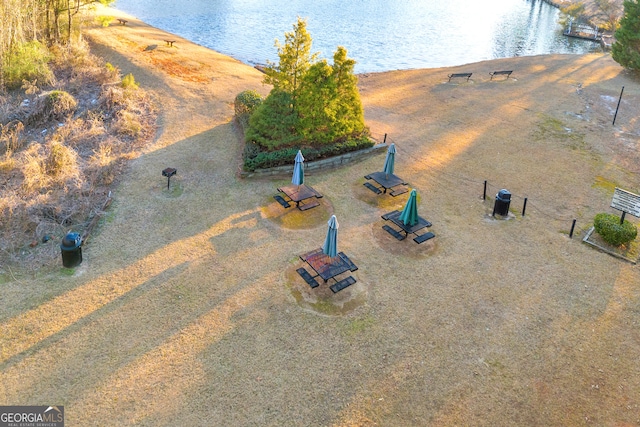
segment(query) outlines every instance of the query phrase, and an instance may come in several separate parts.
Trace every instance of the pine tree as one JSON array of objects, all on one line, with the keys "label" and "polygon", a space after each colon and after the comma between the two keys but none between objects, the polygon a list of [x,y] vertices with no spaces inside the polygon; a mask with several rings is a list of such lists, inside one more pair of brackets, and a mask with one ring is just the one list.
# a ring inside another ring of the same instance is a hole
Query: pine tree
[{"label": "pine tree", "polygon": [[278,64],[267,61],[267,66],[264,71],[266,75],[264,81],[265,84],[271,84],[275,89],[287,91],[295,96],[301,77],[306,73],[309,68],[317,59],[318,53],[311,54],[312,42],[311,37],[306,28],[306,21],[299,16],[293,32],[285,33],[285,44],[281,45],[277,39],[275,45],[278,50],[278,55],[280,60]]},{"label": "pine tree", "polygon": [[614,60],[624,67],[634,70],[640,70],[640,5],[639,0],[625,0],[623,4],[624,6],[624,14],[620,22],[620,27],[615,34],[616,41],[612,47],[612,56]]},{"label": "pine tree", "polygon": [[347,50],[339,46],[333,57],[334,65],[329,65],[326,60],[316,61],[317,54],[311,55],[311,38],[306,29],[306,21],[299,17],[293,33],[286,33],[286,43],[283,47],[276,42],[279,49],[280,64],[270,64],[266,69],[265,82],[274,86],[270,94],[251,116],[245,138],[271,151],[282,148],[297,146],[301,144],[313,146],[328,145],[360,137],[366,132],[363,110],[357,86],[357,78],[354,73],[355,60],[347,58]]}]

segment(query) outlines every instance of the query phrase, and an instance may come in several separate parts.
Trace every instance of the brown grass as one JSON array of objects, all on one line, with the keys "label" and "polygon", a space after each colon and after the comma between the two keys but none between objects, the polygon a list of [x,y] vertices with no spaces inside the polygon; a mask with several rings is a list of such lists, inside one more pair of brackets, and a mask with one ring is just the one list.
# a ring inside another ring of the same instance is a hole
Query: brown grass
[{"label": "brown grass", "polygon": [[[198,57],[211,84],[185,82],[153,66],[138,47],[164,40],[168,36],[129,17],[128,25],[91,28],[92,48],[157,95],[162,107],[158,140],[130,165],[101,229],[83,249],[84,262],[76,269],[36,275],[4,269],[0,315],[0,404],[64,404],[69,425],[175,425],[470,426],[628,426],[640,423],[638,357],[640,350],[640,276],[638,267],[591,248],[580,241],[596,213],[609,209],[613,184],[638,193],[638,82],[605,55],[525,57],[483,62],[454,68],[387,72],[359,76],[366,120],[376,135],[386,133],[397,146],[396,172],[420,193],[419,213],[431,221],[436,238],[425,245],[397,241],[381,232],[381,213],[402,206],[407,197],[375,196],[362,185],[364,175],[383,167],[383,155],[337,170],[307,175],[306,181],[324,195],[322,206],[307,212],[310,227],[305,227],[300,212],[280,210],[271,197],[285,180],[239,180],[236,174],[242,150],[231,122],[233,98],[244,89],[267,91],[257,70],[178,38],[175,59]],[[334,296],[323,285],[312,292],[296,274],[300,255],[323,244],[329,212],[340,221],[339,247],[357,263],[356,284]],[[482,201],[483,181],[488,180],[490,199],[503,187],[514,194],[509,220],[491,218],[492,200]],[[473,70],[473,82],[447,83],[447,73]],[[489,71],[515,69],[510,80],[489,82]],[[612,112],[622,85],[626,90],[615,127],[611,126]],[[168,166],[178,169],[169,191],[161,171]],[[572,219],[579,220],[575,239],[567,238]],[[529,198],[526,216],[520,215],[524,196]]]}]

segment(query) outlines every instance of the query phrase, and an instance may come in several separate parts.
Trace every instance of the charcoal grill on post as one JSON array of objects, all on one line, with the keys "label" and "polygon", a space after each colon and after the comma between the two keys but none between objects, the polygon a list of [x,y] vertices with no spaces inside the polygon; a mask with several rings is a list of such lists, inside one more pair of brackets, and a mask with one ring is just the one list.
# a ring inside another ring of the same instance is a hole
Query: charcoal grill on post
[{"label": "charcoal grill on post", "polygon": [[167,177],[167,189],[169,189],[170,185],[170,178],[174,175],[176,174],[177,170],[174,168],[167,168],[162,171],[162,175]]}]

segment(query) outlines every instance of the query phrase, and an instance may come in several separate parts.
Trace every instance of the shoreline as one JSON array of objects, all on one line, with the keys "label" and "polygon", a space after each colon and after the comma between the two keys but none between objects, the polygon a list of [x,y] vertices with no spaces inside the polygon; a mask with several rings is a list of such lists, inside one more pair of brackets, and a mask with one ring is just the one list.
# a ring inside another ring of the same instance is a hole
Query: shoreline
[{"label": "shoreline", "polygon": [[[110,15],[127,18],[133,20],[167,34],[181,39],[198,46],[205,48],[234,59],[246,65],[260,70],[266,60],[260,61],[243,60],[237,57],[232,53],[224,53],[219,51],[214,48],[199,43],[185,37],[164,29],[152,25],[148,23],[136,16],[117,8],[117,6],[106,6],[98,5],[97,10],[101,9],[105,11],[104,15]],[[569,52],[561,53],[537,53],[526,55],[522,55],[487,58],[473,58],[460,63],[446,65],[424,66],[420,66],[404,68],[397,68],[389,67],[388,69],[368,71],[360,71],[356,73],[360,75],[364,74],[390,72],[391,71],[403,71],[421,69],[453,68],[479,62],[498,60],[528,56],[553,55],[561,55],[566,54],[577,55],[590,54],[599,52],[589,52],[573,53]],[[562,5],[552,0],[541,0],[541,1],[559,9]],[[358,58],[353,58],[358,62]]]}]

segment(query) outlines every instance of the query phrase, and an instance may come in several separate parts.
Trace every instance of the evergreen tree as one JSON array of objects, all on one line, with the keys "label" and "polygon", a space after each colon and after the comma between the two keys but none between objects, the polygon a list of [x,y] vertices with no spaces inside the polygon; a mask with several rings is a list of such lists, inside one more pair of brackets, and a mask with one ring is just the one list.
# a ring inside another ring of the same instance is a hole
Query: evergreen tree
[{"label": "evergreen tree", "polygon": [[640,5],[639,0],[625,0],[623,4],[624,6],[624,14],[620,21],[620,26],[615,35],[616,41],[612,47],[612,56],[614,60],[624,67],[634,70],[640,70]]},{"label": "evergreen tree", "polygon": [[267,66],[264,71],[266,75],[264,81],[265,84],[271,84],[275,89],[287,91],[295,96],[301,77],[306,73],[309,68],[317,59],[318,53],[311,54],[312,41],[311,37],[306,28],[306,21],[299,16],[293,32],[285,33],[285,44],[281,45],[277,39],[275,45],[278,50],[278,55],[280,60],[278,64],[267,61]]},{"label": "evergreen tree", "polygon": [[347,50],[340,46],[335,53],[333,66],[328,64],[326,60],[316,61],[317,54],[311,55],[311,38],[306,29],[306,21],[299,17],[293,33],[286,33],[286,45],[279,47],[280,64],[269,64],[266,70],[265,82],[274,86],[270,94],[251,116],[245,138],[269,150],[291,147],[302,144],[312,146],[326,145],[362,136],[366,130],[363,111],[357,87],[357,78],[354,73],[355,60],[347,58]]},{"label": "evergreen tree", "polygon": [[346,136],[354,136],[362,134],[366,129],[362,105],[357,85],[357,78],[354,73],[355,60],[347,58],[347,50],[343,47],[339,46],[333,57],[334,62],[333,69],[334,77],[338,92],[336,98],[338,102],[335,111],[337,120],[334,124],[334,131],[337,135]]},{"label": "evergreen tree", "polygon": [[335,119],[335,113],[338,93],[332,67],[324,60],[313,64],[303,77],[300,85],[297,109],[299,116],[300,124],[299,128],[302,138],[306,141],[322,144],[333,142],[335,136],[332,130],[332,124]]},{"label": "evergreen tree", "polygon": [[298,143],[300,139],[298,132],[298,116],[291,107],[293,101],[290,93],[282,90],[273,89],[268,96],[256,109],[250,117],[249,124],[245,137],[246,141],[252,141],[269,150],[275,149],[288,146],[292,146]]}]

